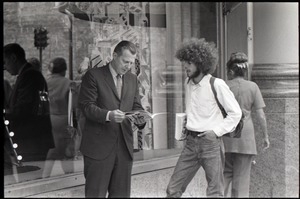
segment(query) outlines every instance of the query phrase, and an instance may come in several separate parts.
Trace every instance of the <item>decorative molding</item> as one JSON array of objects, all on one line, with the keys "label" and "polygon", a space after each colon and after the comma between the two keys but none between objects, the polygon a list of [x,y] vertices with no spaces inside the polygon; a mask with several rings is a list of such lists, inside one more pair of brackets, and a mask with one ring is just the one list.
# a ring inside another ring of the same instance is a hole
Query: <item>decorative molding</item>
[{"label": "decorative molding", "polygon": [[267,98],[292,98],[299,97],[299,64],[255,64],[252,69],[252,81],[256,82],[261,90],[263,96]]}]

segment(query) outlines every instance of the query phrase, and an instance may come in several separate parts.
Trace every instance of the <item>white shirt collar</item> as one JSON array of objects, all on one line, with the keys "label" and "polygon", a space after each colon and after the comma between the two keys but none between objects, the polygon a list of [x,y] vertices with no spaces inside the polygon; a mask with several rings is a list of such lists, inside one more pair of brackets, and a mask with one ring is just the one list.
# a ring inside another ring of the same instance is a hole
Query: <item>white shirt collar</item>
[{"label": "white shirt collar", "polygon": [[203,86],[203,83],[204,85],[207,81],[208,82],[212,75],[210,74],[208,74],[204,76],[199,83],[195,84],[193,80],[191,79],[189,82],[190,85],[196,85]]}]

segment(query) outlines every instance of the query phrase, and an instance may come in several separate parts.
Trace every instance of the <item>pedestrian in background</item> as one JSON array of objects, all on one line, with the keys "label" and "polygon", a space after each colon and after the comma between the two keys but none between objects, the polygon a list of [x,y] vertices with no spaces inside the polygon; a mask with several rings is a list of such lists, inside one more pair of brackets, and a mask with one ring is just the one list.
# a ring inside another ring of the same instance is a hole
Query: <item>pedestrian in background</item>
[{"label": "pedestrian in background", "polygon": [[14,132],[13,140],[18,146],[16,149],[17,153],[23,157],[22,161],[41,161],[45,160],[49,149],[54,147],[51,122],[49,112],[49,105],[47,102],[46,98],[41,99],[40,93],[47,93],[48,91],[47,83],[41,72],[35,69],[31,64],[26,61],[26,55],[24,50],[18,43],[11,43],[4,46],[3,52],[4,54],[4,68],[12,75],[17,77],[16,82],[13,87],[9,101],[8,107],[5,111],[5,117],[10,122],[9,126],[11,131]]},{"label": "pedestrian in background", "polygon": [[49,73],[47,80],[50,102],[50,111],[52,126],[52,132],[54,139],[55,144],[55,148],[50,150],[48,154],[47,159],[44,170],[43,177],[49,177],[51,173],[55,160],[60,160],[62,168],[65,173],[70,173],[74,171],[74,162],[66,160],[65,152],[67,145],[68,135],[67,131],[68,121],[68,107],[69,91],[71,87],[71,80],[65,77],[67,68],[67,65],[65,59],[60,57],[57,57],[50,61],[48,69]]},{"label": "pedestrian in background", "polygon": [[241,52],[232,53],[227,65],[227,75],[228,79],[227,83],[231,90],[234,94],[245,116],[243,129],[240,138],[235,138],[225,137],[223,138],[225,149],[225,167],[224,171],[225,183],[225,196],[232,197],[249,197],[250,174],[253,158],[257,153],[254,128],[251,113],[255,112],[261,127],[261,131],[263,134],[264,150],[268,148],[270,144],[268,136],[266,118],[263,109],[265,105],[262,95],[259,88],[256,83],[245,79],[245,75],[247,74],[248,66],[248,60],[247,55]]},{"label": "pedestrian in background", "polygon": [[5,78],[3,80],[4,96],[3,95],[4,103],[4,108],[8,108],[9,104],[9,100],[12,90],[12,86],[10,84],[9,80]]},{"label": "pedestrian in background", "polygon": [[40,61],[35,57],[30,57],[32,58],[28,58],[27,61],[29,63],[37,70],[41,72],[42,72],[42,67]]}]

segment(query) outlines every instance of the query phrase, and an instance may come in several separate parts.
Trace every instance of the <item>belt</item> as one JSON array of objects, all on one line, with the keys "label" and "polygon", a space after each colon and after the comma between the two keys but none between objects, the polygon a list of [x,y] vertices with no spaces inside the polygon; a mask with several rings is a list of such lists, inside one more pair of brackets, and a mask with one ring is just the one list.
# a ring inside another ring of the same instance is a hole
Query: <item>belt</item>
[{"label": "belt", "polygon": [[190,135],[195,138],[195,137],[199,137],[197,136],[201,134],[205,132],[199,132],[195,131],[187,130],[187,135]]}]

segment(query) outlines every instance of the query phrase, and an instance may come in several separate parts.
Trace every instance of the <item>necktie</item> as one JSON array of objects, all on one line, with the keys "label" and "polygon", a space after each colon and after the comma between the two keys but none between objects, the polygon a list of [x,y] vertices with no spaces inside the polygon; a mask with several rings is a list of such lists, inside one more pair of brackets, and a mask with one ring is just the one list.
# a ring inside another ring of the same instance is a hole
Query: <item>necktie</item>
[{"label": "necktie", "polygon": [[118,74],[116,77],[117,81],[117,85],[116,86],[119,98],[121,98],[122,84],[122,79],[120,75]]}]

